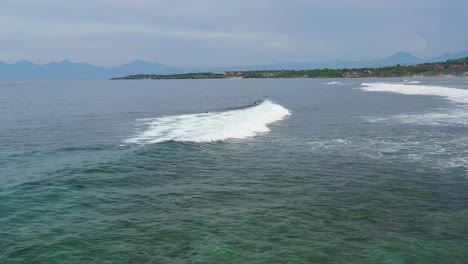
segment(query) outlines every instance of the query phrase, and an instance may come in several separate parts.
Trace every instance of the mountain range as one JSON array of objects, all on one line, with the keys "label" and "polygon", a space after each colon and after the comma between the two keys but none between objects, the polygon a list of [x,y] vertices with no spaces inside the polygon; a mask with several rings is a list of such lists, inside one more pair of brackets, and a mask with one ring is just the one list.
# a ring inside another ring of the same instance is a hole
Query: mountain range
[{"label": "mountain range", "polygon": [[398,65],[396,64],[409,65],[421,63],[427,63],[440,62],[452,59],[468,57],[468,50],[454,54],[444,54],[440,56],[424,60],[406,52],[399,52],[389,57],[383,59],[368,61],[337,61],[306,63],[301,63],[287,62],[264,65],[221,67],[185,67],[169,66],[154,62],[153,63],[139,60],[119,66],[113,67],[102,67],[93,65],[86,63],[76,63],[65,60],[61,62],[53,62],[46,64],[39,65],[28,61],[20,61],[11,64],[5,63],[0,61],[0,80],[42,80],[47,79],[51,80],[55,79],[59,80],[68,79],[106,79],[137,74],[169,74],[203,72],[210,72],[260,70],[298,70],[327,68],[331,69],[348,68],[361,68],[368,67],[372,68]]}]

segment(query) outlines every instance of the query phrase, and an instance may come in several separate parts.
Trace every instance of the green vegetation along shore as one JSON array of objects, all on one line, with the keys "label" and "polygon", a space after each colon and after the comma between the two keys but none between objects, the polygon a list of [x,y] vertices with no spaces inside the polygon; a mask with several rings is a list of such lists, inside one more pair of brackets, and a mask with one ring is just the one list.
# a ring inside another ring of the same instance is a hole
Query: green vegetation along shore
[{"label": "green vegetation along shore", "polygon": [[161,75],[150,74],[132,75],[124,77],[112,78],[112,80],[156,79],[229,79],[252,78],[321,78],[378,77],[400,77],[423,76],[468,76],[468,57],[464,58],[456,59],[438,63],[428,63],[402,66],[398,65],[390,67],[374,68],[346,69],[325,69],[303,70],[275,70],[253,71],[242,71],[220,72],[216,73],[212,72],[198,73],[175,74]]}]

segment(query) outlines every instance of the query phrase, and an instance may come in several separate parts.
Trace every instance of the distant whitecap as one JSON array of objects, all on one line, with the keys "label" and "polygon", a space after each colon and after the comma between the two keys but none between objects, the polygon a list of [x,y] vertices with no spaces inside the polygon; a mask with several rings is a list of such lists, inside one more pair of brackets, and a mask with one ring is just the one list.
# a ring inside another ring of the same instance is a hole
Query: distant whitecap
[{"label": "distant whitecap", "polygon": [[325,83],[327,85],[338,85],[343,84],[341,82],[334,81]]}]

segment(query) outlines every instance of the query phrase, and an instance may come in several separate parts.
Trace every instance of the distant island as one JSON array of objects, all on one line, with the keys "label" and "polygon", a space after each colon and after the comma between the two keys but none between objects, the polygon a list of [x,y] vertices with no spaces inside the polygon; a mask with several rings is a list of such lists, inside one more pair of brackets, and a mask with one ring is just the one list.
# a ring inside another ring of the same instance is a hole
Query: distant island
[{"label": "distant island", "polygon": [[225,79],[278,78],[347,78],[370,77],[412,77],[435,76],[468,76],[468,57],[448,60],[444,62],[428,63],[423,63],[411,65],[400,65],[376,68],[361,68],[325,69],[297,70],[260,70],[238,71],[216,72],[189,73],[177,74],[145,74],[131,75],[123,77],[112,78],[111,80],[117,80],[162,79]]}]

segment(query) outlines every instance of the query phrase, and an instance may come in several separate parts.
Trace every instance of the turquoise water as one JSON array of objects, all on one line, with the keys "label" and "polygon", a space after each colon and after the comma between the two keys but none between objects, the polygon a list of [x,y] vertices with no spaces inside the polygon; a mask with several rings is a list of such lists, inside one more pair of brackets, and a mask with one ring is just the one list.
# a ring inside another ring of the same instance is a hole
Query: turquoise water
[{"label": "turquoise water", "polygon": [[468,78],[423,78],[418,80],[386,79],[342,79],[332,83],[328,80],[209,80],[187,81],[62,81],[0,82],[0,263],[468,263]]}]

